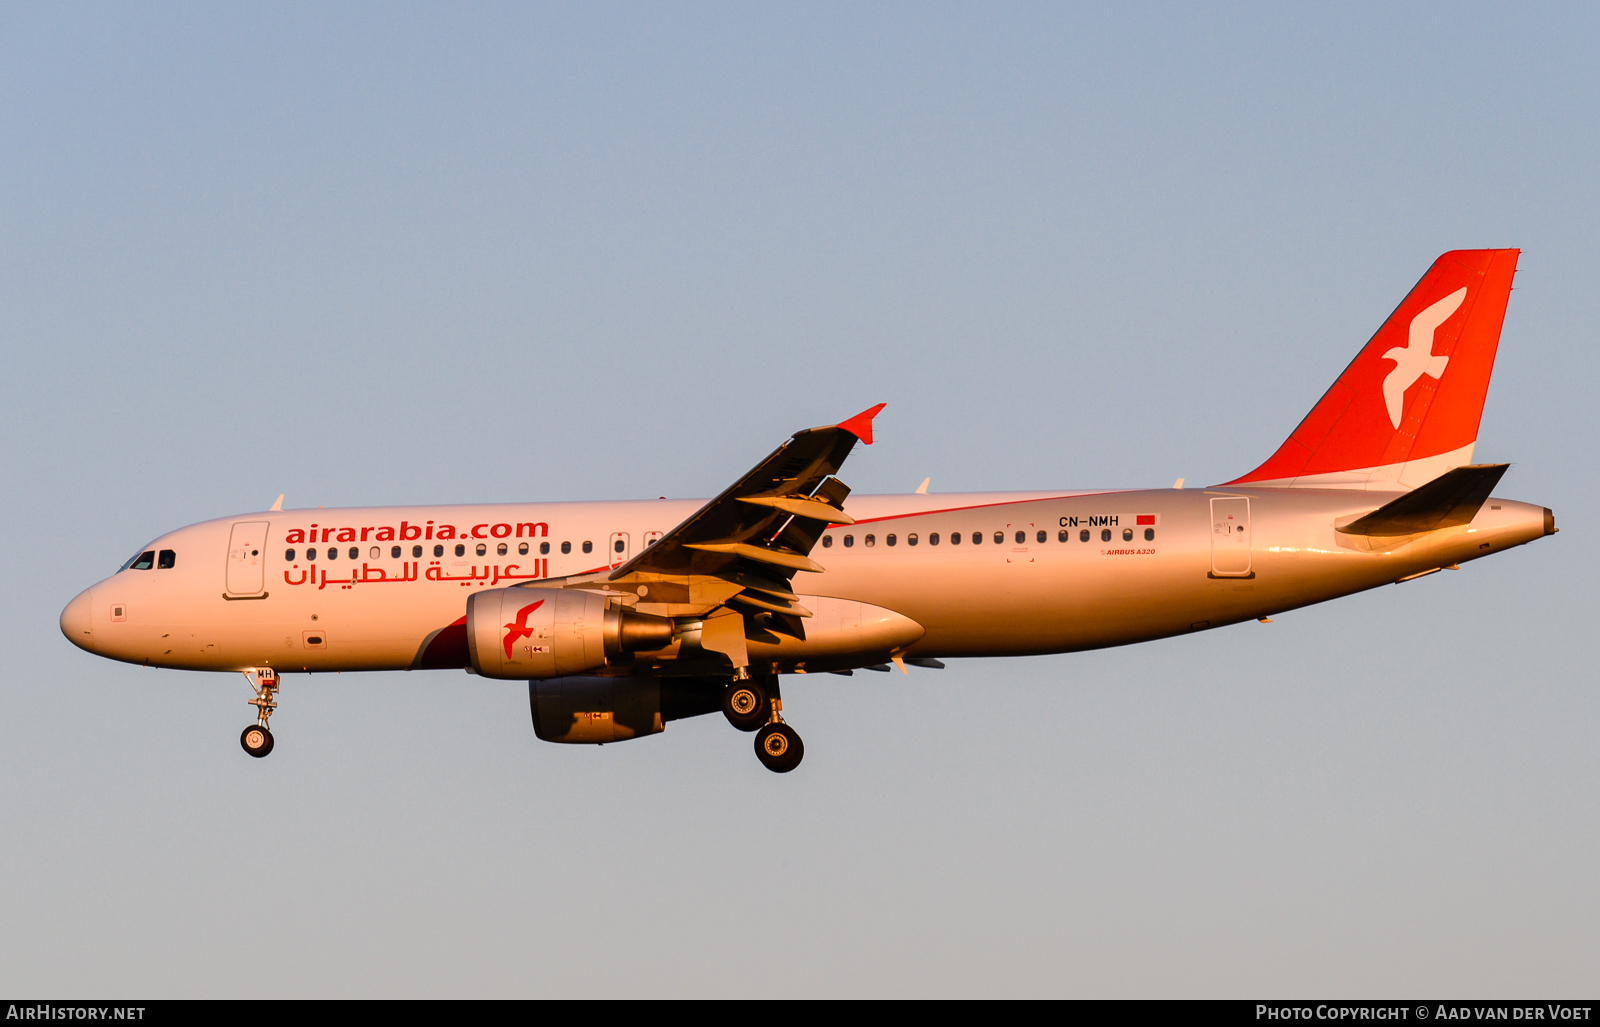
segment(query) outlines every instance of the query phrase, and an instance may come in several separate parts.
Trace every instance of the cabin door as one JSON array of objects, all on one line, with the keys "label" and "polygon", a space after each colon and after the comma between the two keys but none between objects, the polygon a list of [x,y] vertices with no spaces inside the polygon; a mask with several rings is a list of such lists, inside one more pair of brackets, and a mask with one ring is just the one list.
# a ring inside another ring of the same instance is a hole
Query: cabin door
[{"label": "cabin door", "polygon": [[226,590],[230,596],[259,596],[264,591],[264,573],[265,553],[269,521],[238,522],[232,528],[227,559]]},{"label": "cabin door", "polygon": [[1212,575],[1218,577],[1248,577],[1251,573],[1251,540],[1249,498],[1245,497],[1215,497],[1210,500],[1211,512]]}]

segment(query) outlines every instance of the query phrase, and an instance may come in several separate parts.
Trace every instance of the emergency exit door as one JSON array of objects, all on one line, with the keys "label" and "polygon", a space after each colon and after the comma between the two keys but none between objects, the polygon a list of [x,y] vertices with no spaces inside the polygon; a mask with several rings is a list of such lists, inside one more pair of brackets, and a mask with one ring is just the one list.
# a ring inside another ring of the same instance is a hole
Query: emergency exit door
[{"label": "emergency exit door", "polygon": [[614,569],[620,566],[628,560],[630,555],[630,537],[628,533],[613,533],[610,537],[608,548],[609,566]]}]

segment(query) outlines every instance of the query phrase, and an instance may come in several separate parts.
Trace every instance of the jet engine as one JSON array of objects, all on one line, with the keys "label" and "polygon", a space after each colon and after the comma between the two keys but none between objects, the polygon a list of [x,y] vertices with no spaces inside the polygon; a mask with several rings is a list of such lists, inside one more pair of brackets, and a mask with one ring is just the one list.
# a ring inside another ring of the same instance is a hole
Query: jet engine
[{"label": "jet engine", "polygon": [[484,677],[504,679],[541,679],[581,673],[603,667],[609,657],[664,648],[673,640],[672,622],[666,618],[609,607],[605,596],[584,590],[512,588],[476,592],[468,597],[465,626],[472,669]]},{"label": "jet engine", "polygon": [[725,680],[706,678],[685,678],[568,676],[529,682],[530,707],[536,736],[544,741],[583,744],[602,744],[630,739],[663,731],[665,722],[718,711]]}]

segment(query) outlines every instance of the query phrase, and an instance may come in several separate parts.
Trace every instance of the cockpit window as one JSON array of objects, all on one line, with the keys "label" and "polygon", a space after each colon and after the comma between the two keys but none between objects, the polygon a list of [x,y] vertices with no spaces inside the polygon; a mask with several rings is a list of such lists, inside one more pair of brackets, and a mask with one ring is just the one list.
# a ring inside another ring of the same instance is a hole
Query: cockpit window
[{"label": "cockpit window", "polygon": [[158,569],[172,569],[175,565],[175,551],[168,549],[159,551],[158,563],[157,564]]},{"label": "cockpit window", "polygon": [[155,551],[145,551],[131,561],[128,566],[132,569],[144,570],[151,569],[154,565],[156,557]]}]

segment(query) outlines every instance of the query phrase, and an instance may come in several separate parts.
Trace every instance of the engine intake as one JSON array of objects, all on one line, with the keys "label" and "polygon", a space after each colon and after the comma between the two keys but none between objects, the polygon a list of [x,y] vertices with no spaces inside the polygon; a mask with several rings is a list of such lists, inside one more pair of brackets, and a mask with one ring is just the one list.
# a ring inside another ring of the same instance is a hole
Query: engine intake
[{"label": "engine intake", "polygon": [[472,668],[482,676],[501,679],[542,679],[582,673],[605,666],[608,657],[663,648],[671,643],[674,631],[670,619],[608,607],[605,596],[583,590],[507,588],[474,593],[467,598],[466,631]]}]

